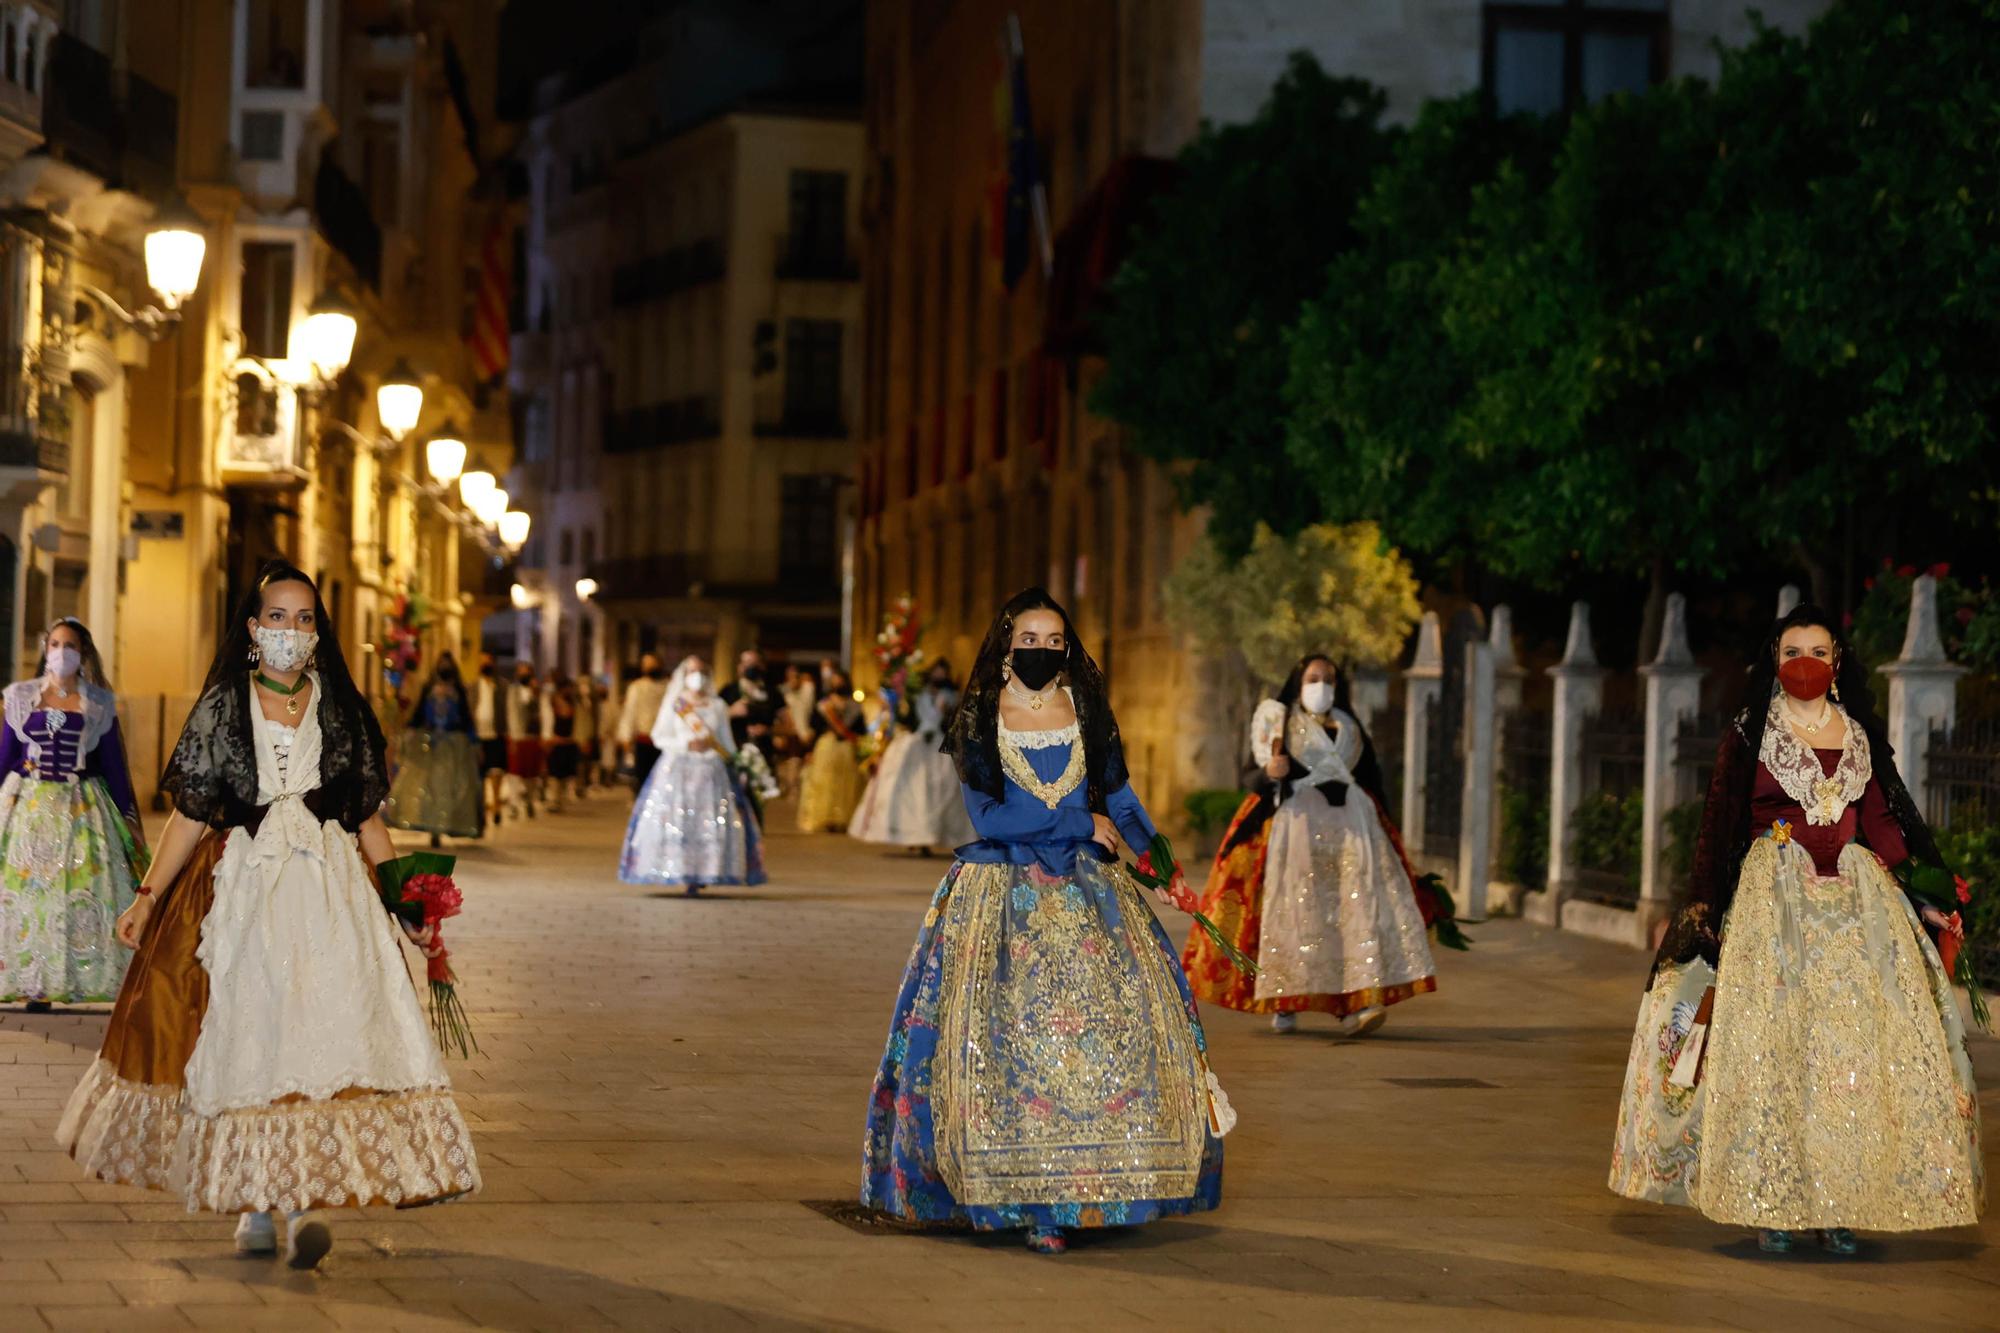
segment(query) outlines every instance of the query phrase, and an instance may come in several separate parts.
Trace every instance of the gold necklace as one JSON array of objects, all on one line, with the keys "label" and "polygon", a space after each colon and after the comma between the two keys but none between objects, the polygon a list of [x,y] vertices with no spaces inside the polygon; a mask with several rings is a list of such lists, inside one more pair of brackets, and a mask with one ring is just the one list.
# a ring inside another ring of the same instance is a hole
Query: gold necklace
[{"label": "gold necklace", "polygon": [[1799,718],[1793,710],[1788,700],[1785,705],[1785,710],[1790,721],[1808,735],[1816,735],[1831,719],[1831,708],[1824,696],[1821,696],[1821,709],[1817,720],[1809,723]]}]

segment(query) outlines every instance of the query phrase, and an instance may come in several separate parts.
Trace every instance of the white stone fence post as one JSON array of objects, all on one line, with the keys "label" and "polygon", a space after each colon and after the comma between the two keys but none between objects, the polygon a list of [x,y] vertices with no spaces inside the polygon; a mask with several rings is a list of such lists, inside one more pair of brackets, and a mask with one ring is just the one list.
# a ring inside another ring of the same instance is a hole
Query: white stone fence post
[{"label": "white stone fence post", "polygon": [[1654,926],[1669,916],[1676,887],[1664,875],[1663,862],[1666,816],[1679,789],[1674,776],[1676,739],[1682,722],[1699,712],[1703,669],[1696,665],[1687,636],[1685,596],[1675,592],[1667,600],[1659,650],[1654,661],[1640,669],[1645,683],[1645,713],[1641,874],[1636,927],[1638,944],[1648,944]]},{"label": "white stone fence post", "polygon": [[1930,735],[1935,730],[1950,731],[1956,724],[1957,681],[1968,669],[1950,661],[1943,646],[1938,616],[1936,579],[1927,573],[1914,580],[1904,643],[1897,660],[1880,668],[1889,683],[1887,728],[1897,767],[1919,811],[1929,812],[1930,793],[1928,766]]},{"label": "white stone fence post", "polygon": [[1488,893],[1491,876],[1498,752],[1495,721],[1495,653],[1492,643],[1475,641],[1466,645],[1460,821],[1456,891],[1457,909],[1466,920],[1483,920],[1489,912]]},{"label": "white stone fence post", "polygon": [[1425,612],[1419,627],[1417,646],[1411,666],[1405,670],[1405,709],[1401,827],[1404,843],[1414,861],[1419,856],[1424,838],[1424,787],[1427,777],[1428,704],[1441,693],[1443,672],[1442,631],[1436,612]]},{"label": "white stone fence post", "polygon": [[1600,665],[1592,642],[1588,603],[1573,603],[1564,657],[1548,671],[1552,684],[1548,870],[1546,889],[1528,893],[1523,914],[1545,925],[1559,924],[1562,901],[1575,890],[1570,839],[1574,814],[1584,793],[1583,730],[1586,719],[1602,707],[1605,669]]}]

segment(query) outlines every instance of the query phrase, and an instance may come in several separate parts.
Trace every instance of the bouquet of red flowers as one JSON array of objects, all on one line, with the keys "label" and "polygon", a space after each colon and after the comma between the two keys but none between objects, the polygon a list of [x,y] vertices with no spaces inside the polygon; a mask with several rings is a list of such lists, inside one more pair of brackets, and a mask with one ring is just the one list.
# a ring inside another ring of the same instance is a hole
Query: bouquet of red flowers
[{"label": "bouquet of red flowers", "polygon": [[917,646],[922,627],[916,601],[906,593],[894,601],[885,616],[882,629],[878,633],[874,654],[884,689],[900,691],[923,666],[926,660],[923,650]]},{"label": "bouquet of red flowers", "polygon": [[1945,925],[1938,935],[1936,943],[1943,969],[1952,983],[1966,987],[1973,1021],[1980,1029],[1991,1031],[1990,1010],[1976,973],[1972,954],[1962,951],[1965,940],[1962,907],[1972,902],[1969,882],[1942,865],[1910,859],[1898,866],[1895,872],[1909,895],[1921,906],[1931,906],[1943,916]]},{"label": "bouquet of red flowers", "polygon": [[1141,884],[1161,892],[1173,905],[1190,915],[1216,948],[1245,976],[1254,978],[1258,973],[1256,965],[1224,935],[1211,919],[1198,910],[1198,899],[1181,875],[1181,869],[1167,837],[1156,832],[1147,851],[1128,869],[1134,879]]},{"label": "bouquet of red flowers", "polygon": [[431,1025],[440,1049],[467,1056],[478,1050],[465,1009],[456,990],[456,979],[440,930],[443,921],[462,912],[463,896],[451,876],[456,858],[438,853],[424,852],[407,855],[376,867],[384,908],[415,932],[414,938],[427,961]]}]

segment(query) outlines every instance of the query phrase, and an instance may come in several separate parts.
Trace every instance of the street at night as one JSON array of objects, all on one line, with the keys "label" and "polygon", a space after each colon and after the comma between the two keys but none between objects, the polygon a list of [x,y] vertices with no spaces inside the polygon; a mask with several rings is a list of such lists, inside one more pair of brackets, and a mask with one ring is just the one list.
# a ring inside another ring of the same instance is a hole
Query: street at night
[{"label": "street at night", "polygon": [[[480,1151],[486,1189],[471,1200],[422,1211],[334,1214],[341,1242],[316,1276],[227,1253],[228,1223],[125,1187],[83,1182],[50,1138],[63,1101],[104,1031],[101,1014],[0,1017],[0,1061],[10,1073],[0,1113],[0,1292],[14,1329],[845,1329],[1211,1327],[1422,1329],[1962,1329],[2000,1293],[1979,1232],[1871,1240],[1859,1266],[1760,1264],[1754,1242],[1687,1213],[1623,1202],[1603,1188],[1619,1082],[1646,963],[1636,952],[1508,920],[1477,926],[1474,950],[1442,959],[1438,994],[1400,1007],[1375,1038],[1344,1041],[1310,1018],[1289,1038],[1248,1016],[1205,1009],[1217,1070],[1240,1114],[1218,1213],[1084,1239],[1058,1264],[1025,1252],[1011,1235],[914,1235],[854,1218],[863,1114],[895,984],[943,861],[789,832],[788,805],[774,810],[768,885],[706,890],[700,898],[617,885],[610,858],[626,807],[608,796],[460,849],[468,906],[453,943],[483,1053],[449,1065]],[[1981,1082],[2000,1080],[2000,1042],[1975,1041]]]}]

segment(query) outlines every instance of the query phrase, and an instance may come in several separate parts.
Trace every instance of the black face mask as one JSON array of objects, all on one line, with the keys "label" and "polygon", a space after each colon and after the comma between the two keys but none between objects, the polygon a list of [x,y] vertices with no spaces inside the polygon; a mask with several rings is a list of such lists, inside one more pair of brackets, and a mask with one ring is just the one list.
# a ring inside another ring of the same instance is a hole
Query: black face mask
[{"label": "black face mask", "polygon": [[456,684],[459,678],[456,669],[452,668],[445,668],[439,671],[439,677],[441,681],[447,684]]},{"label": "black face mask", "polygon": [[1027,689],[1038,690],[1044,687],[1060,673],[1066,660],[1066,651],[1052,648],[1015,648],[1011,653],[1013,676]]},{"label": "black face mask", "polygon": [[482,677],[490,678],[495,675],[495,669],[491,664],[480,666],[480,673]]},{"label": "black face mask", "polygon": [[764,668],[752,666],[741,671],[742,677],[747,680],[760,683],[765,679]]},{"label": "black face mask", "polygon": [[644,671],[645,676],[650,679],[661,679],[665,674],[664,668],[651,668]]}]

